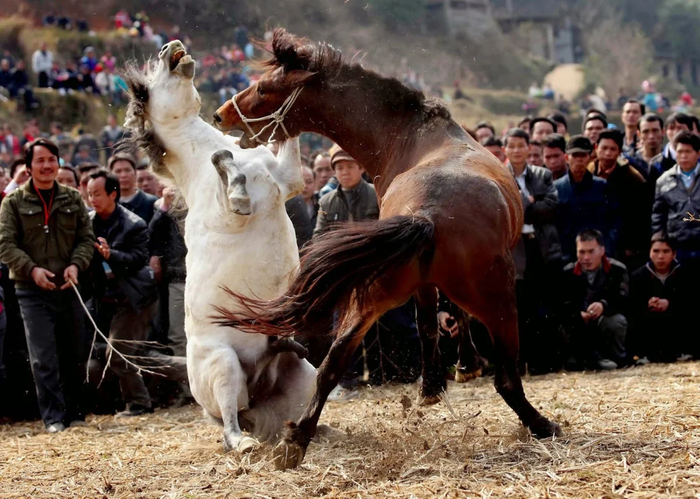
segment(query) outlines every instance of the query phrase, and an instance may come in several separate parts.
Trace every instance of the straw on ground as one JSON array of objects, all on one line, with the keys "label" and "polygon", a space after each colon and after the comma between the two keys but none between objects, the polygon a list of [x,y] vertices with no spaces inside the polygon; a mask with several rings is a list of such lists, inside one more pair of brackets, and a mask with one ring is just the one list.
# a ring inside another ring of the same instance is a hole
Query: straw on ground
[{"label": "straw on ground", "polygon": [[270,449],[267,445],[246,456],[222,453],[219,427],[206,423],[197,407],[157,411],[152,415],[128,420],[105,416],[89,417],[89,427],[70,429],[58,435],[46,435],[40,422],[0,426],[0,497],[52,498],[57,497],[155,498],[214,497],[334,498],[381,497],[575,497],[698,497],[700,490],[700,363],[649,366],[597,374],[563,373],[524,379],[525,389],[536,406],[563,426],[565,438],[540,442],[529,437],[492,387],[492,378],[482,378],[465,385],[450,385],[450,401],[455,417],[443,404],[426,408],[415,406],[416,385],[364,389],[360,398],[346,403],[329,403],[321,422],[328,425],[318,443],[312,443],[302,467],[288,472],[275,472]]}]

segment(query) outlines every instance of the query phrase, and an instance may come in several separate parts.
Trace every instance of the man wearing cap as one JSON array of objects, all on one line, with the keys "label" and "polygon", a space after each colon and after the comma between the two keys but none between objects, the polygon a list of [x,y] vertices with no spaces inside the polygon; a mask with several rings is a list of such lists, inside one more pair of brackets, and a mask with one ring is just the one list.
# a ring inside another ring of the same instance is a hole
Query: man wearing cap
[{"label": "man wearing cap", "polygon": [[[374,187],[362,178],[363,168],[356,162],[352,156],[335,144],[331,149],[331,165],[338,183],[338,188],[322,196],[319,202],[319,208],[314,237],[328,230],[332,230],[334,224],[342,222],[378,219],[379,215],[378,198]],[[355,353],[353,364],[343,376],[340,382],[340,387],[331,395],[331,399],[351,397],[364,370],[362,346]],[[310,358],[322,360],[328,347],[315,339],[309,344]],[[365,338],[365,344],[369,346],[372,333]]]},{"label": "man wearing cap", "polygon": [[121,193],[119,203],[127,209],[140,217],[148,224],[149,224],[154,214],[154,205],[158,198],[157,197],[146,193],[137,188],[137,172],[135,159],[132,155],[124,153],[117,153],[110,158],[108,164],[108,169],[112,173],[119,179]]},{"label": "man wearing cap", "polygon": [[593,175],[587,168],[593,151],[593,145],[589,139],[581,135],[577,135],[568,140],[566,150],[569,170],[567,174],[555,181],[554,185],[557,189],[559,200],[557,227],[561,242],[565,262],[571,262],[576,260],[576,236],[581,232],[588,229],[600,230],[606,237],[606,247],[611,255],[615,252],[615,234],[611,234],[608,217],[611,207],[606,194],[606,181]]},{"label": "man wearing cap", "polygon": [[357,221],[367,219],[377,219],[379,215],[378,199],[374,187],[362,178],[364,170],[349,154],[336,145],[331,150],[331,164],[339,184],[338,188],[324,195],[319,202],[319,211],[314,236],[318,235],[328,229],[331,223],[346,221]]}]

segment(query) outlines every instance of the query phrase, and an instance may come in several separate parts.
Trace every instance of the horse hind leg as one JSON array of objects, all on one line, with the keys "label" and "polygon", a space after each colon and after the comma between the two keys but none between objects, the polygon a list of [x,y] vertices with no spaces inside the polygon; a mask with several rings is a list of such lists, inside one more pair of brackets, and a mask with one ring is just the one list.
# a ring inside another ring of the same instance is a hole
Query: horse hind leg
[{"label": "horse hind leg", "polygon": [[485,359],[479,355],[476,347],[473,342],[470,327],[472,316],[458,308],[454,313],[459,328],[458,361],[456,366],[455,379],[455,383],[466,383],[481,376],[483,368],[485,364]]},{"label": "horse hind leg", "polygon": [[460,295],[459,290],[453,295],[455,303],[468,310],[485,324],[493,338],[496,366],[495,387],[504,400],[518,416],[524,425],[538,438],[543,438],[562,435],[559,425],[550,421],[539,413],[527,400],[517,368],[519,342],[517,313],[513,279],[514,271],[512,257],[503,257],[496,261],[487,276],[480,282],[475,284],[474,291],[467,296]]},{"label": "horse hind leg", "polygon": [[419,395],[419,405],[432,405],[441,401],[442,393],[446,391],[446,378],[438,350],[439,335],[437,319],[437,308],[438,298],[437,289],[433,286],[424,286],[416,291],[414,295],[416,304],[416,319],[421,346],[422,366],[422,382]]}]

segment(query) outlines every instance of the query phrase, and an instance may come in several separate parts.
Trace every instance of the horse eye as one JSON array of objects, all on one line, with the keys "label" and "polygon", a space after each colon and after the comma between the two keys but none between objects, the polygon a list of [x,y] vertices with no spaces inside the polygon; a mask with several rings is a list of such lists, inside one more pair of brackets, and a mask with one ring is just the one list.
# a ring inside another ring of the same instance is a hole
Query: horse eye
[{"label": "horse eye", "polygon": [[257,91],[258,95],[263,96],[264,94],[264,92],[261,86],[259,85],[258,84]]}]

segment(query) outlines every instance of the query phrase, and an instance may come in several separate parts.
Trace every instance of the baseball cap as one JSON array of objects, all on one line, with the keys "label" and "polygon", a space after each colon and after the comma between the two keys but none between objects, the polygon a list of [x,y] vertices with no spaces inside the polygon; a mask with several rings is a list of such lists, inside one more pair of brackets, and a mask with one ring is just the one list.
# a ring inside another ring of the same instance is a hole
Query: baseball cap
[{"label": "baseball cap", "polygon": [[566,145],[566,154],[581,153],[588,153],[590,154],[593,150],[593,146],[590,140],[586,137],[582,135],[575,135],[569,139]]}]

